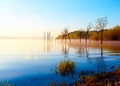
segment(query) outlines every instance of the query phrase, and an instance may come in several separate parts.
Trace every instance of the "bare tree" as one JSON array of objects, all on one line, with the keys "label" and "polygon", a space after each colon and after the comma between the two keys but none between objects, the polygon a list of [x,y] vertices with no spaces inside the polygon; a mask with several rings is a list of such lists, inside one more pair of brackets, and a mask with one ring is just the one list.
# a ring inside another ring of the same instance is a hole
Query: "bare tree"
[{"label": "bare tree", "polygon": [[98,18],[96,22],[97,26],[96,24],[96,29],[101,31],[101,45],[103,41],[103,31],[106,26],[107,26],[108,22],[106,17],[102,18],[104,17],[100,18]]},{"label": "bare tree", "polygon": [[80,44],[81,42],[81,41],[83,29],[80,29],[79,38],[80,40]]},{"label": "bare tree", "polygon": [[64,28],[64,31],[62,33],[62,40],[65,39],[65,43],[67,38],[68,37],[71,42],[69,33],[68,28]]},{"label": "bare tree", "polygon": [[88,37],[90,41],[89,31],[92,27],[92,23],[89,23],[86,29],[87,29],[86,34],[86,44],[87,42]]}]

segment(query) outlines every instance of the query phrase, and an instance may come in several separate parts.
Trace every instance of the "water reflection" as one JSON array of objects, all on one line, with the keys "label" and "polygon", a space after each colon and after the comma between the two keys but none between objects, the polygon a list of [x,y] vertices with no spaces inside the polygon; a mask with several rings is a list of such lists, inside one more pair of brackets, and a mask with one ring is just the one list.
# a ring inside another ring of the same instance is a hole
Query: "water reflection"
[{"label": "water reflection", "polygon": [[103,58],[103,46],[101,44],[101,58]]},{"label": "water reflection", "polygon": [[62,51],[65,57],[68,57],[69,55],[68,56],[70,47],[71,42],[65,42],[67,41],[63,42],[62,43]]},{"label": "water reflection", "polygon": [[[119,46],[117,42],[117,45],[113,43],[113,45],[109,43],[103,43],[103,46],[99,46],[101,45],[97,42],[96,42],[89,44],[88,42],[87,46],[82,40],[80,45],[79,40],[77,42],[76,40],[69,42],[65,42],[61,43],[61,46],[59,40],[58,42],[56,42],[53,46],[53,41],[35,40],[0,40],[0,64],[1,73],[0,74],[0,78],[3,77],[17,77],[24,76],[29,75],[31,75],[27,77],[34,77],[37,79],[34,81],[38,81],[37,77],[39,76],[40,79],[38,80],[43,80],[44,83],[50,82],[50,78],[47,77],[52,77],[53,79],[57,79],[58,81],[63,80],[65,80],[66,77],[63,78],[65,79],[61,79],[61,76],[58,74],[53,74],[53,70],[51,73],[51,69],[54,69],[54,67],[57,63],[59,65],[58,68],[60,67],[60,70],[65,70],[63,71],[65,72],[62,71],[63,75],[78,76],[89,74],[94,74],[99,72],[110,71],[108,68],[114,69],[115,64],[119,64],[120,61],[115,59],[116,58],[120,57],[118,56],[117,56],[114,58],[108,55],[108,53],[120,53],[117,51],[120,51],[120,44]],[[68,59],[74,63],[68,62],[66,65],[66,61],[64,61],[64,59]],[[33,60],[24,59],[27,58],[37,58]],[[72,66],[70,66],[71,64],[75,63],[76,67]],[[64,62],[66,66],[60,66],[60,64],[63,64]],[[67,58],[62,58],[64,57],[69,57]],[[11,72],[8,71],[12,71],[12,76],[11,73]],[[70,79],[69,83],[71,81],[71,77]],[[20,82],[23,83],[24,80]],[[28,81],[28,82],[32,82],[33,83],[32,81]],[[1,52],[2,53],[4,54],[1,55]],[[50,53],[50,55],[47,54]],[[77,57],[81,56],[80,57],[80,58]],[[8,54],[11,53],[13,54]],[[5,73],[3,72],[6,71]],[[45,86],[47,85],[42,85]]]},{"label": "water reflection", "polygon": [[99,70],[101,74],[102,72],[106,71],[106,64],[104,60],[105,56],[104,58],[103,50],[103,46],[101,44],[100,48],[100,52],[101,54],[100,55],[102,56],[94,58],[96,59],[96,63],[95,64],[98,69],[98,72]]},{"label": "water reflection", "polygon": [[[83,47],[80,43],[78,46],[79,46],[77,54],[78,52],[80,55],[83,54],[83,50],[86,58],[86,60],[89,64],[94,65],[95,69],[93,70],[92,71],[96,71],[100,73],[104,72],[105,70],[106,72],[106,64],[104,60],[104,56],[103,53],[104,55],[103,50],[103,46],[98,45],[99,49],[99,53],[98,51],[99,55],[99,56],[94,57],[96,58],[91,58],[91,55],[90,50],[91,46],[89,44],[85,44]],[[69,49],[70,45],[71,43],[64,42],[63,44],[62,42],[62,51],[64,52],[65,58],[67,56],[68,58]],[[62,63],[62,68],[64,69],[66,67],[65,61],[62,62],[61,61],[59,65],[61,66]],[[68,72],[69,74],[69,72],[65,70],[64,71],[62,70],[58,70],[61,71],[62,71],[61,73],[62,73],[62,72],[64,73],[67,73]],[[83,71],[81,69],[78,71],[76,71],[73,73]],[[88,71],[86,72],[90,71],[91,74],[91,71],[92,70],[85,70]],[[76,64],[80,64],[82,63],[78,63]],[[73,45],[71,45],[71,46],[75,46]],[[63,67],[64,64],[65,67]]]},{"label": "water reflection", "polygon": [[53,40],[44,40],[44,52],[45,52],[49,53],[53,47]]},{"label": "water reflection", "polygon": [[51,41],[48,40],[47,43],[47,53],[50,52],[51,48]]},{"label": "water reflection", "polygon": [[[70,44],[71,44],[71,47],[73,47],[77,49],[78,50],[77,53],[79,53],[80,57],[85,57],[81,54],[84,54],[86,58],[86,61],[88,61],[88,63],[92,64],[96,67],[97,71],[101,71],[101,72],[106,70],[106,67],[104,59],[104,57],[103,48],[105,47],[99,44],[96,45],[98,46],[95,45],[96,48],[98,48],[98,51],[91,52],[91,48],[92,48],[95,46],[91,44],[79,43],[77,44],[74,42],[75,43],[69,43],[69,44],[65,42],[66,43],[61,44],[63,45],[62,50],[64,52],[65,56],[67,56],[68,58],[69,48]],[[97,56],[94,52],[97,52],[98,54]],[[90,56],[93,56],[92,54],[94,54],[94,58],[93,60],[93,57]],[[78,48],[75,47],[79,46],[78,47]]]},{"label": "water reflection", "polygon": [[100,72],[101,73],[105,71],[106,71],[106,65],[104,59],[103,50],[103,46],[101,45],[97,45],[100,46],[99,50],[100,56],[96,56],[94,59],[89,57],[89,52],[88,54],[89,50],[89,49],[87,45],[86,46],[86,54],[87,60],[90,64],[94,64],[95,68],[96,66],[96,71]]},{"label": "water reflection", "polygon": [[[71,75],[73,79],[78,78],[79,81],[83,83],[82,79],[83,80],[85,80],[83,81],[87,80],[85,78],[83,79],[83,77],[90,77],[92,75],[100,74],[99,75],[100,78],[100,75],[106,71],[106,64],[104,60],[104,56],[103,53],[104,55],[103,51],[103,47],[101,45],[99,49],[100,56],[95,57],[94,59],[90,57],[89,56],[89,48],[86,44],[85,46],[85,50],[86,56],[85,56],[88,62],[92,65],[94,65],[95,69],[91,68],[93,69],[79,69],[79,67],[81,63],[76,63],[75,61],[69,60],[65,60],[60,62],[57,69],[58,69],[59,73],[63,76],[71,77]],[[81,52],[81,49],[80,50]],[[76,65],[78,66],[75,66]]]},{"label": "water reflection", "polygon": [[[88,49],[99,49],[101,46],[100,44],[99,41],[91,41],[90,43],[87,43],[87,45],[86,45],[86,43],[84,42],[84,40],[81,41],[81,43],[79,43],[79,40],[73,40],[71,41],[71,47],[76,48],[77,49],[79,47],[79,50],[77,50],[81,52],[83,50],[82,54],[84,52],[85,53],[87,49],[85,50],[82,49],[82,48],[86,48],[86,46],[87,46]],[[110,54],[111,52],[118,53],[119,54],[120,51],[120,41],[105,41],[105,42],[104,41],[102,46],[103,50],[107,50]],[[82,50],[81,49],[82,49]]]},{"label": "water reflection", "polygon": [[89,52],[88,54],[89,50],[89,45],[88,47],[87,42],[85,48],[86,52],[86,56],[88,59]]},{"label": "water reflection", "polygon": [[[95,69],[95,71],[102,72],[107,71],[106,66],[106,64],[104,60],[104,55],[103,51],[104,53],[103,48],[105,47],[99,44],[98,43],[96,47],[98,48],[98,51],[97,51],[91,52],[91,48],[95,47],[94,46],[90,44],[78,43],[77,45],[74,41],[74,43],[71,43],[71,47],[73,47],[79,50],[76,52],[79,53],[80,57],[84,57],[83,58],[85,57],[81,54],[84,54],[86,58],[86,61],[90,64],[94,65]],[[66,47],[67,46],[65,42],[65,46],[63,50],[65,55],[67,54],[68,56],[68,53]],[[99,54],[97,55],[93,53],[96,52]],[[94,54],[94,56],[94,57],[93,59],[92,54]],[[75,47],[79,46],[78,47],[78,48]]]}]

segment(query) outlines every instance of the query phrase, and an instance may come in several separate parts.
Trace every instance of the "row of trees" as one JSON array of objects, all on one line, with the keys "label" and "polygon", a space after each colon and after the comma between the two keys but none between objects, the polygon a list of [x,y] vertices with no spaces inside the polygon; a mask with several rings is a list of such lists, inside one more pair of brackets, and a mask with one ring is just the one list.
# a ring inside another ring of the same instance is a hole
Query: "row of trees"
[{"label": "row of trees", "polygon": [[[106,30],[103,30],[103,40],[120,40],[120,25],[119,27],[118,25],[114,27]],[[101,32],[98,31],[97,34],[95,31],[91,31],[90,33],[89,31],[90,37],[92,40],[100,40],[101,36],[100,32],[101,34]]]},{"label": "row of trees", "polygon": [[108,29],[105,29],[108,23],[108,21],[106,17],[102,17],[104,18],[99,18],[97,19],[95,24],[94,25],[91,23],[89,23],[87,27],[85,28],[87,29],[81,29],[77,31],[71,32],[69,33],[67,28],[65,28],[61,35],[58,36],[57,39],[65,39],[66,41],[67,38],[72,39],[80,39],[80,43],[81,41],[81,39],[86,39],[86,41],[87,43],[87,39],[97,40],[101,40],[101,45],[104,39],[105,40],[120,40],[120,35],[119,34],[120,30],[120,26],[116,26],[112,28]]}]

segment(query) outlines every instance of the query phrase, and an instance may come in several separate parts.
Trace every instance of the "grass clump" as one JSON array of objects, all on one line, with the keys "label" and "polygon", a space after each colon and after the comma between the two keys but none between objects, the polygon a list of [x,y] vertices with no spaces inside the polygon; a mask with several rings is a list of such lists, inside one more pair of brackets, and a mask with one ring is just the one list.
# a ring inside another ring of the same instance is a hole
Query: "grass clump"
[{"label": "grass clump", "polygon": [[8,82],[2,81],[1,86],[15,86],[15,84],[11,84]]},{"label": "grass clump", "polygon": [[76,66],[74,61],[68,60],[63,60],[65,61],[61,61],[58,67],[58,69],[62,76],[63,74],[63,76],[72,75],[74,73],[75,69]]}]

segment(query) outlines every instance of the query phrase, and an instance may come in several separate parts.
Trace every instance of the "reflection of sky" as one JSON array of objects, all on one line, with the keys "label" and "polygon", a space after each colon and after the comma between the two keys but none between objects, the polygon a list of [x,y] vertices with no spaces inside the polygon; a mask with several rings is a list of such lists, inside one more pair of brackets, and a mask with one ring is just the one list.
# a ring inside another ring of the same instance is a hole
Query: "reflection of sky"
[{"label": "reflection of sky", "polygon": [[[56,41],[56,43],[53,41],[47,43],[46,41],[44,45],[44,41],[40,40],[0,40],[0,79],[10,79],[21,78],[25,79],[25,77],[36,77],[43,78],[48,79],[43,76],[47,76],[52,75],[51,77],[53,77],[53,75],[57,77],[58,76],[53,74],[55,73],[53,72],[55,68],[59,63],[59,62],[64,60],[65,59],[69,59],[75,61],[77,65],[77,70],[81,71],[82,70],[93,70],[93,69],[97,70],[100,68],[101,70],[103,66],[108,67],[104,70],[110,70],[110,67],[114,65],[117,67],[119,65],[120,61],[120,60],[118,60],[120,57],[120,56],[111,56],[107,53],[109,53],[109,49],[103,48],[103,58],[101,58],[101,51],[99,48],[95,47],[89,47],[88,52],[88,58],[86,55],[86,48],[83,46],[81,46],[81,48],[79,48],[75,45],[72,43],[69,45],[66,45],[66,51],[67,50],[68,50],[67,57],[65,57],[65,54],[63,50],[62,49],[65,45],[63,46],[61,45],[61,41]],[[82,49],[81,52],[77,53]],[[49,48],[49,49],[47,48],[48,46]],[[69,46],[69,48],[67,47]],[[113,51],[112,53],[114,53]]]},{"label": "reflection of sky", "polygon": [[4,66],[3,63],[4,65],[3,61],[0,61],[0,70],[3,70],[4,68]]},{"label": "reflection of sky", "polygon": [[30,53],[34,52],[32,53],[39,52],[45,52],[43,51],[44,47],[43,45],[44,41],[38,40],[23,40],[25,39],[21,40],[16,40],[12,39],[14,40],[10,39],[11,40],[7,39],[9,40],[5,39],[7,40],[4,39],[2,40],[0,40],[0,48],[1,46],[0,50],[0,54],[15,54],[19,53],[17,54],[22,53],[20,54],[24,53],[22,54],[26,53]]}]

